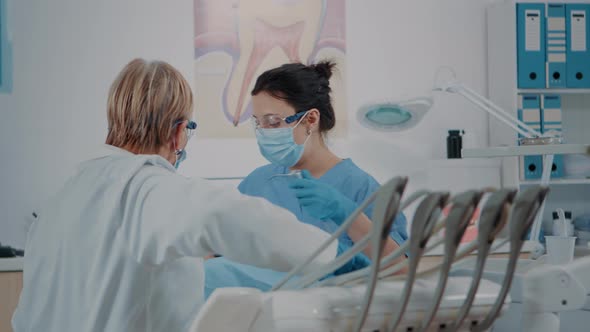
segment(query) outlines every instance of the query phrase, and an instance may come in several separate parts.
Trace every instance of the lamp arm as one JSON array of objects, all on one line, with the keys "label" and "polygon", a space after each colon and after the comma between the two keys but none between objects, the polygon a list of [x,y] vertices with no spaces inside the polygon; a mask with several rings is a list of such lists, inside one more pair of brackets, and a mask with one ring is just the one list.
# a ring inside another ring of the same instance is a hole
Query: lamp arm
[{"label": "lamp arm", "polygon": [[543,135],[513,115],[501,108],[490,100],[482,96],[475,91],[468,87],[463,85],[460,86],[471,94],[476,96],[490,107],[503,116],[522,127],[532,135],[537,137],[541,137]]},{"label": "lamp arm", "polygon": [[500,121],[507,125],[525,137],[529,138],[532,137],[542,137],[542,134],[538,132],[506,111],[504,110],[476,92],[460,83],[454,82],[439,90],[459,94],[475,105],[479,107],[495,117]]}]

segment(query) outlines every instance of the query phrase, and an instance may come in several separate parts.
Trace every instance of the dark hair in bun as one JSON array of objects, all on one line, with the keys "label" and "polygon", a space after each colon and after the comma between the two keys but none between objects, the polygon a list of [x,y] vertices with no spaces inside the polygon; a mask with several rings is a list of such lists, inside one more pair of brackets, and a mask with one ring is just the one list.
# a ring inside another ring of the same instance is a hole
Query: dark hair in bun
[{"label": "dark hair in bun", "polygon": [[326,132],[333,128],[336,121],[330,95],[331,91],[329,80],[335,67],[335,63],[329,60],[325,60],[316,64],[306,65],[299,63],[295,63],[285,64],[279,67],[267,71],[259,76],[251,93],[254,96],[261,92],[265,92],[276,98],[283,100],[293,107],[298,112],[300,112],[315,108],[320,112],[320,122],[319,127],[321,132]]}]

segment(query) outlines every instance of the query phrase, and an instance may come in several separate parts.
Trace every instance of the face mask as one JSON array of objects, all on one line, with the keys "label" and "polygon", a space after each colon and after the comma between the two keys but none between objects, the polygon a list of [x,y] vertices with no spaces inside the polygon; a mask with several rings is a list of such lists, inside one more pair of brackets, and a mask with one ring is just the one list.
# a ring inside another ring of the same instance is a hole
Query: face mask
[{"label": "face mask", "polygon": [[300,145],[294,142],[293,130],[299,125],[305,116],[293,127],[279,128],[256,128],[256,134],[257,142],[261,153],[268,161],[274,164],[285,167],[292,167],[300,160],[303,154],[305,144],[311,135],[308,135],[304,143]]},{"label": "face mask", "polygon": [[[186,159],[187,155],[185,148],[180,150],[176,150],[175,152],[176,160],[174,164],[174,168],[178,169],[181,163],[182,162]],[[186,128],[187,142],[187,144],[189,139],[193,136],[194,132],[197,127],[197,123],[193,121],[188,121]],[[174,127],[179,124],[183,122],[183,120],[178,120],[180,121],[175,122],[173,126]],[[173,144],[176,145],[176,143]]]},{"label": "face mask", "polygon": [[175,168],[178,169],[182,161],[183,162],[186,158],[187,154],[185,149],[181,149],[183,150],[178,150],[175,152],[176,156],[176,161],[174,165]]}]

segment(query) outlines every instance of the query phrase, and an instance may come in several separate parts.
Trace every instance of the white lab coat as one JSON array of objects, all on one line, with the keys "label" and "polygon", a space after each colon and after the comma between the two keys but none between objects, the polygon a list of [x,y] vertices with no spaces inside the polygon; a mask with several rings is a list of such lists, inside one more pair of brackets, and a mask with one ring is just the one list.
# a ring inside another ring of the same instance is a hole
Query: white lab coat
[{"label": "white lab coat", "polygon": [[[189,328],[203,300],[203,270],[201,257],[213,252],[221,254],[234,261],[285,271],[300,263],[329,236],[315,227],[301,223],[292,214],[261,199],[241,195],[235,190],[218,188],[201,179],[189,179],[177,174],[169,162],[159,156],[137,155],[105,145],[106,152],[79,165],[77,171],[39,213],[39,218],[31,225],[27,240],[24,263],[24,287],[12,322],[15,332],[35,331],[183,331]],[[331,245],[326,252],[315,260],[310,269],[319,268],[336,256],[336,245]]]}]

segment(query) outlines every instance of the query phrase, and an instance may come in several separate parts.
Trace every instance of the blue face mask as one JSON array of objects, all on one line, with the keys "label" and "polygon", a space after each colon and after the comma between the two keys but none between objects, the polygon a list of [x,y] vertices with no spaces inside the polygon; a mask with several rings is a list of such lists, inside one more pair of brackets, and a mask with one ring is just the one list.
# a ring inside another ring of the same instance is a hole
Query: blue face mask
[{"label": "blue face mask", "polygon": [[300,160],[303,154],[306,141],[311,135],[308,136],[303,144],[299,145],[294,140],[293,131],[301,121],[293,127],[277,128],[257,128],[255,132],[260,152],[267,160],[273,164],[285,167],[292,167]]},{"label": "blue face mask", "polygon": [[182,162],[186,159],[187,155],[186,150],[184,149],[180,150],[178,150],[175,152],[176,156],[176,161],[174,165],[175,168],[178,169],[181,163]]},{"label": "blue face mask", "polygon": [[[180,149],[182,150],[177,150],[175,151],[176,159],[174,166],[177,170],[182,162],[186,159],[187,155],[187,153],[185,149]],[[186,128],[187,142],[192,137],[197,126],[196,122],[192,121],[188,121]],[[173,126],[175,126],[183,122],[183,120],[178,120],[180,121],[175,122]]]}]

